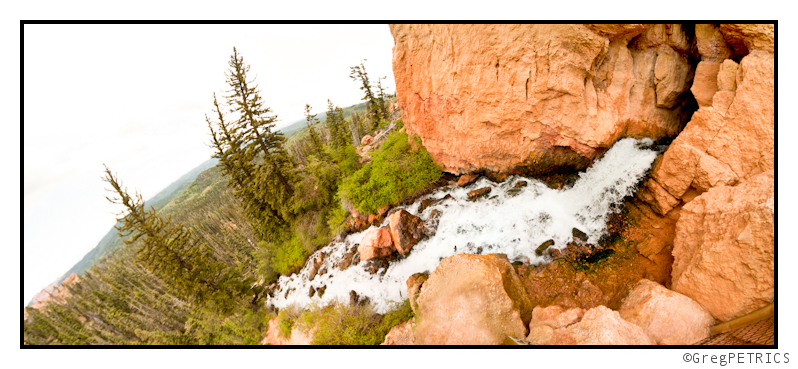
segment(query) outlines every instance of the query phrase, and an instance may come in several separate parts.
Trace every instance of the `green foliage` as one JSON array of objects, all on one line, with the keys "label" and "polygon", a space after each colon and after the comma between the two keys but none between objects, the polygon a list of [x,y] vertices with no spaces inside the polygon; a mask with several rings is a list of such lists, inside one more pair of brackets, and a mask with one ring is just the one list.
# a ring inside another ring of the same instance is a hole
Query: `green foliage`
[{"label": "green foliage", "polygon": [[344,209],[340,207],[335,207],[329,217],[327,223],[331,235],[335,235],[339,234],[343,231],[344,223],[350,213]]},{"label": "green foliage", "polygon": [[309,253],[303,246],[303,240],[301,235],[291,232],[286,232],[281,239],[273,242],[262,241],[258,244],[266,251],[267,258],[273,271],[282,275],[286,275],[290,273],[303,265],[305,259]]},{"label": "green foliage", "polygon": [[401,130],[404,126],[403,120],[401,119],[399,119],[395,121],[395,122],[397,126],[396,130]]},{"label": "green foliage", "polygon": [[395,203],[404,197],[421,190],[431,183],[439,179],[442,173],[436,166],[429,154],[423,147],[418,139],[415,143],[418,149],[413,149],[408,140],[408,135],[403,132],[393,132],[388,137],[379,150],[373,153],[373,161],[345,179],[340,188],[340,195],[344,198],[350,200],[357,210],[366,213],[375,213],[377,209],[385,205]]},{"label": "green foliage", "polygon": [[290,338],[292,329],[295,323],[299,318],[301,313],[299,309],[293,306],[289,306],[279,311],[277,318],[278,330],[278,336],[285,338]]},{"label": "green foliage", "polygon": [[395,305],[394,309],[384,315],[376,314],[370,305],[349,305],[345,303],[337,302],[322,308],[316,308],[303,312],[298,322],[300,328],[307,331],[315,327],[312,344],[317,345],[377,345],[384,342],[386,335],[392,327],[412,318],[413,314],[408,299],[403,302]]},{"label": "green foliage", "polygon": [[386,129],[390,124],[390,123],[387,119],[383,119],[378,122],[378,126],[382,129]]}]

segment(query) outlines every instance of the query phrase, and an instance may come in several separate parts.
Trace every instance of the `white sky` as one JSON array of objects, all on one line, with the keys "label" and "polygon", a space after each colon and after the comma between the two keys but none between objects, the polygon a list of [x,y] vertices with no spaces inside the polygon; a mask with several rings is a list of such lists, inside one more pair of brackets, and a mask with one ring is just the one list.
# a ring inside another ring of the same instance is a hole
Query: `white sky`
[{"label": "white sky", "polygon": [[349,77],[350,68],[363,59],[372,81],[380,76],[389,78],[383,85],[394,91],[391,63],[393,39],[386,25],[25,25],[24,50],[24,292],[23,306],[39,291],[64,273],[94,247],[115,222],[113,212],[118,212],[104,197],[106,185],[100,179],[105,162],[131,191],[138,188],[145,199],[153,196],[180,176],[209,158],[213,150],[207,147],[208,131],[203,114],[211,115],[213,92],[223,102],[227,64],[234,45],[251,67],[249,78],[256,77],[265,103],[279,117],[278,127],[303,118],[304,104],[312,104],[314,113],[325,112],[328,98],[343,107],[359,103],[362,96],[358,84]]}]

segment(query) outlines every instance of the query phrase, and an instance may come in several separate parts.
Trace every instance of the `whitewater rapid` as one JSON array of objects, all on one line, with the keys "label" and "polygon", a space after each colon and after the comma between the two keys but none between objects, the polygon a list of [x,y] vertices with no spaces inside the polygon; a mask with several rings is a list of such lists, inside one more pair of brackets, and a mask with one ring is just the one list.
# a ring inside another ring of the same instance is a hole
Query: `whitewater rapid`
[{"label": "whitewater rapid", "polygon": [[[595,244],[605,232],[609,213],[627,196],[635,194],[637,183],[644,177],[658,153],[648,148],[653,142],[649,139],[638,140],[627,138],[617,142],[603,157],[582,173],[572,187],[559,190],[549,188],[540,181],[511,175],[503,183],[495,183],[483,177],[468,187],[447,186],[419,199],[411,205],[399,207],[427,221],[434,209],[441,211],[437,230],[433,236],[416,244],[407,257],[372,275],[364,269],[366,262],[359,262],[342,271],[336,266],[348,249],[359,243],[367,232],[378,227],[373,226],[365,231],[348,235],[342,242],[333,242],[314,253],[309,260],[313,261],[318,253],[327,253],[319,272],[311,282],[307,280],[313,262],[308,262],[299,273],[279,278],[277,291],[265,303],[281,308],[291,305],[304,309],[312,305],[323,305],[334,300],[348,301],[352,289],[360,296],[368,296],[378,313],[384,313],[393,307],[393,303],[407,298],[405,280],[416,272],[432,272],[442,259],[460,253],[505,253],[511,261],[521,260],[535,265],[545,261],[536,255],[535,250],[540,244],[550,239],[554,240],[554,248],[563,249],[572,238],[572,229],[577,228],[588,234],[588,242]],[[491,187],[488,197],[474,201],[468,201],[467,192],[484,187]],[[441,199],[449,193],[452,197],[418,212],[422,199]],[[326,286],[322,299],[316,294],[311,298],[308,293],[311,286],[317,289]],[[528,185],[508,193],[518,181],[527,181]],[[387,218],[380,227],[388,224]]]}]

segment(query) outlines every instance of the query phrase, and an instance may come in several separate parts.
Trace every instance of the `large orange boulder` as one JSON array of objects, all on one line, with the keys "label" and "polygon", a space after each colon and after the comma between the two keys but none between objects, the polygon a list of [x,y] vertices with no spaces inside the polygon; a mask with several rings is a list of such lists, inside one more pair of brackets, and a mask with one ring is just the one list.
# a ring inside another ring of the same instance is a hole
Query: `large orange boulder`
[{"label": "large orange boulder", "polygon": [[416,344],[455,344],[494,345],[503,343],[507,336],[523,339],[527,334],[527,327],[532,315],[532,307],[519,278],[505,256],[497,254],[482,255],[460,254],[443,260],[425,282],[418,298],[417,315],[417,325],[414,338]]},{"label": "large orange boulder", "polygon": [[418,217],[411,214],[404,209],[400,209],[389,216],[389,223],[390,231],[394,246],[399,253],[403,255],[409,253],[413,246],[417,244],[424,236],[424,221]]},{"label": "large orange boulder", "polygon": [[774,224],[775,208],[773,171],[757,175],[736,186],[723,186],[715,187],[697,197],[682,208],[680,218],[677,223],[673,252],[672,289],[693,299],[706,309],[717,319],[724,321],[749,313],[771,302],[774,297]]},{"label": "large orange boulder", "polygon": [[558,307],[549,307],[534,317],[530,323],[530,334],[526,339],[536,345],[653,345],[657,343],[644,332],[642,328],[621,318],[620,314],[604,306],[598,306],[583,312],[579,308],[564,310]]},{"label": "large orange boulder", "polygon": [[559,168],[583,169],[618,139],[629,136],[658,138],[675,136],[686,122],[693,71],[691,62],[698,54],[691,30],[678,25],[451,25],[390,25],[394,40],[393,65],[398,100],[407,131],[419,136],[434,160],[444,166],[446,171],[460,174],[483,170],[502,172],[519,169],[540,173]]},{"label": "large orange boulder", "polygon": [[659,344],[670,345],[690,345],[709,337],[709,327],[715,324],[715,318],[696,302],[688,297],[673,291],[669,290],[660,284],[644,278],[630,291],[619,310],[621,318],[642,328],[653,339]]},{"label": "large orange boulder", "polygon": [[387,226],[376,229],[374,229],[365,234],[360,244],[357,249],[359,253],[361,261],[364,261],[389,255],[396,251],[394,247],[390,230],[388,226]]}]

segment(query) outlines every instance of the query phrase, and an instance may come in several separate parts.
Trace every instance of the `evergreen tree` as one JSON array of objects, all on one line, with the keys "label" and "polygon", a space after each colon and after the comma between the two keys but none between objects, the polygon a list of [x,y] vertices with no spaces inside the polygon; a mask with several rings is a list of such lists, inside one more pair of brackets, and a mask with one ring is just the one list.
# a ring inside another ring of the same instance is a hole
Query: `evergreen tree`
[{"label": "evergreen tree", "polygon": [[[228,64],[230,68],[226,74],[227,82],[231,89],[227,97],[228,103],[232,107],[232,111],[239,114],[237,126],[242,135],[243,142],[247,144],[246,148],[247,152],[262,154],[267,168],[266,172],[255,178],[257,187],[264,191],[263,196],[271,199],[274,206],[280,209],[287,209],[290,205],[290,198],[294,193],[290,178],[294,167],[294,163],[283,147],[285,139],[281,132],[273,130],[277,117],[269,114],[272,110],[264,105],[258,90],[258,86],[248,79],[246,74],[251,68],[244,63],[242,58],[234,47],[234,52]],[[281,187],[281,191],[277,191],[277,187]],[[276,183],[271,179],[276,178]]]},{"label": "evergreen tree", "polygon": [[330,132],[330,144],[332,147],[339,148],[344,147],[350,143],[349,134],[346,124],[343,117],[343,109],[334,105],[331,100],[328,99],[328,107],[326,120],[328,128]]},{"label": "evergreen tree", "polygon": [[351,71],[349,76],[355,81],[360,81],[361,85],[360,89],[363,90],[364,94],[363,100],[367,101],[367,109],[369,117],[372,119],[372,129],[376,129],[381,121],[388,118],[387,110],[384,105],[380,100],[380,97],[372,91],[372,86],[365,67],[363,63],[364,59],[359,66],[350,67]]},{"label": "evergreen tree", "polygon": [[265,238],[285,225],[285,218],[275,209],[274,204],[268,202],[259,195],[263,192],[256,187],[256,176],[257,168],[254,162],[253,150],[245,150],[241,135],[237,132],[237,128],[226,123],[214,92],[214,111],[218,118],[216,123],[219,129],[217,133],[212,122],[206,115],[206,121],[211,133],[211,142],[210,147],[216,149],[213,157],[219,158],[222,169],[229,179],[229,185],[233,187],[235,195],[241,202],[250,222],[255,225],[259,238]]},{"label": "evergreen tree", "polygon": [[214,260],[205,245],[196,241],[182,223],[174,225],[157,214],[154,208],[146,209],[140,194],[131,197],[106,166],[104,181],[111,185],[110,192],[116,193],[114,197],[106,197],[111,203],[122,205],[126,208],[118,214],[121,225],[117,227],[121,238],[130,237],[123,242],[130,244],[141,238],[144,243],[137,253],[138,259],[151,271],[162,278],[169,280],[171,285],[188,298],[201,302],[217,293],[223,293],[232,297],[232,288],[240,289],[240,276],[233,270],[226,270],[222,264]]},{"label": "evergreen tree", "polygon": [[324,146],[321,139],[314,129],[313,126],[319,123],[319,120],[317,119],[315,114],[310,114],[311,106],[307,103],[305,107],[306,124],[308,128],[309,134],[309,138],[311,143],[312,149],[317,156],[322,156],[324,150]]}]

